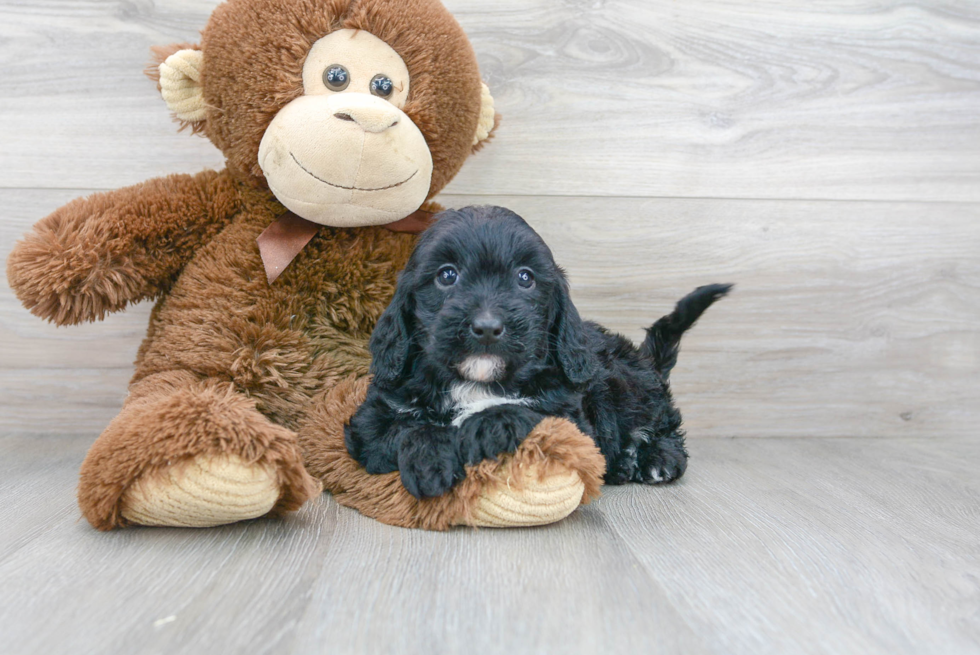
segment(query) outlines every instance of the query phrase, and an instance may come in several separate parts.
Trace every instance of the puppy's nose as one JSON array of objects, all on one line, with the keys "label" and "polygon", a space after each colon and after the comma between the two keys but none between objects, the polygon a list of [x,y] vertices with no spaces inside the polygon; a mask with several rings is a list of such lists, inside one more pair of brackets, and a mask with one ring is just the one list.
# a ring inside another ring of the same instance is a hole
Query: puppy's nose
[{"label": "puppy's nose", "polygon": [[487,312],[483,312],[474,319],[471,325],[471,332],[477,338],[479,342],[485,345],[490,345],[496,343],[500,338],[505,330],[502,321],[497,317]]}]

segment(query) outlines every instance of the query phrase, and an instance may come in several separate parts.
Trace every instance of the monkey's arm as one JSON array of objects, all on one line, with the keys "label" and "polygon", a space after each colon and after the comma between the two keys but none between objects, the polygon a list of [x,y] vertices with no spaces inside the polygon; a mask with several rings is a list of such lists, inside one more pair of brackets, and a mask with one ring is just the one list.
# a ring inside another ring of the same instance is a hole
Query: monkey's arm
[{"label": "monkey's arm", "polygon": [[241,203],[236,184],[226,172],[206,171],[196,175],[175,175],[150,180],[134,186],[74,200],[40,221],[16,246],[8,258],[7,279],[20,300],[33,313],[61,326],[102,319],[108,313],[120,310],[129,303],[158,296],[169,289],[176,276],[198,248],[216,235],[239,210]]}]

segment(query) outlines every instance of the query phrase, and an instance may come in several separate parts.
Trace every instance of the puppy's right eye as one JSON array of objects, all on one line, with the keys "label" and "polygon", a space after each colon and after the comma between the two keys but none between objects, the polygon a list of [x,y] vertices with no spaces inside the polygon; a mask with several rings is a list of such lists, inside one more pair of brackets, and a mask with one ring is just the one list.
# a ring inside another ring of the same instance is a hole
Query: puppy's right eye
[{"label": "puppy's right eye", "polygon": [[437,273],[436,280],[439,285],[446,287],[454,285],[457,281],[459,277],[458,271],[453,266],[443,266]]}]

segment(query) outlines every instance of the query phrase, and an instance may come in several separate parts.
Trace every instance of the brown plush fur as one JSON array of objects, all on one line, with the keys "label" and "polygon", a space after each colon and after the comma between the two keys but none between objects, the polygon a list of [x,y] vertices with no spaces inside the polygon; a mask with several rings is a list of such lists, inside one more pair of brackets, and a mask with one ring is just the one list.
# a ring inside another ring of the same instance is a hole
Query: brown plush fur
[{"label": "brown plush fur", "polygon": [[[376,227],[345,229],[323,227],[273,285],[267,282],[255,239],[284,210],[266,186],[255,158],[262,134],[276,112],[301,92],[300,72],[309,45],[335,28],[364,28],[388,42],[403,57],[413,78],[406,112],[423,132],[435,162],[430,198],[450,180],[470,153],[480,109],[480,79],[472,49],[459,26],[437,0],[334,0],[230,0],[216,9],[203,35],[203,85],[210,109],[204,122],[193,126],[220,147],[229,161],[226,171],[172,176],[71,202],[38,223],[8,258],[8,277],[19,298],[35,314],[60,325],[95,320],[142,299],[157,299],[124,408],[94,444],[82,468],[78,500],[87,519],[100,530],[124,525],[119,499],[135,480],[195,456],[230,454],[274,467],[283,491],[273,513],[295,509],[320,488],[303,468],[296,430],[306,424],[305,448],[313,470],[342,501],[389,522],[439,528],[458,521],[481,485],[491,482],[496,463],[478,467],[449,499],[417,507],[391,478],[376,479],[344,460],[342,423],[350,414],[354,397],[334,388],[344,379],[365,377],[370,362],[365,342],[392,295],[397,274],[409,257],[416,237]],[[568,459],[588,476],[594,468],[583,451],[569,454],[551,443],[568,438],[568,429],[549,424],[539,429],[542,453]],[[326,452],[334,465],[320,466]]]},{"label": "brown plush fur", "polygon": [[248,463],[264,462],[276,471],[282,493],[271,513],[275,515],[298,509],[308,498],[320,491],[320,484],[306,473],[294,432],[275,424],[256,410],[255,403],[237,391],[233,384],[214,379],[202,379],[186,371],[174,371],[149,377],[133,385],[122,412],[113,420],[88,453],[80,473],[79,502],[87,519],[98,529],[107,529],[127,523],[120,514],[120,499],[132,481],[146,474],[152,474],[173,462],[210,452],[236,455]]},{"label": "brown plush fur", "polygon": [[237,185],[228,174],[208,171],[195,176],[177,175],[151,180],[131,187],[72,201],[35,225],[9,256],[7,269],[9,282],[25,306],[35,314],[59,325],[67,325],[102,319],[108,313],[122,309],[129,303],[160,296],[168,291],[176,276],[202,244],[211,241],[243,205]]},{"label": "brown plush fur", "polygon": [[471,509],[479,496],[499,484],[519,489],[524,483],[524,477],[512,475],[513,470],[534,468],[541,477],[560,470],[575,470],[585,485],[583,503],[598,496],[606,464],[593,441],[564,419],[547,418],[537,426],[513,455],[504,455],[497,461],[489,460],[467,468],[467,477],[446,494],[440,497],[420,499],[413,496],[402,486],[398,472],[371,476],[349,455],[344,444],[344,425],[364,399],[369,381],[366,377],[350,377],[314,400],[313,407],[299,431],[299,438],[307,468],[314,476],[324,480],[326,487],[340,503],[386,523],[404,527],[443,530],[468,521]]}]

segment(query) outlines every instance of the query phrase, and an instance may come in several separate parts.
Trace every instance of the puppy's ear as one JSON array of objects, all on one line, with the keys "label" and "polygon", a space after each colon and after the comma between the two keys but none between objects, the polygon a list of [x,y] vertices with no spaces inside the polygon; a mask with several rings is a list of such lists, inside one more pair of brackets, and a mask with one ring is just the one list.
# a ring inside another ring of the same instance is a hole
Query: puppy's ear
[{"label": "puppy's ear", "polygon": [[414,298],[411,290],[414,282],[412,273],[406,269],[399,277],[396,291],[392,300],[380,318],[373,332],[369,343],[372,359],[370,370],[374,377],[374,382],[383,387],[391,386],[402,378],[407,365],[410,351],[414,311]]},{"label": "puppy's ear", "polygon": [[551,336],[554,346],[551,350],[555,355],[556,361],[570,381],[576,385],[584,383],[594,375],[598,368],[598,361],[589,347],[583,323],[575,307],[571,301],[567,282],[564,275],[560,275],[559,282],[556,286],[552,311]]}]

